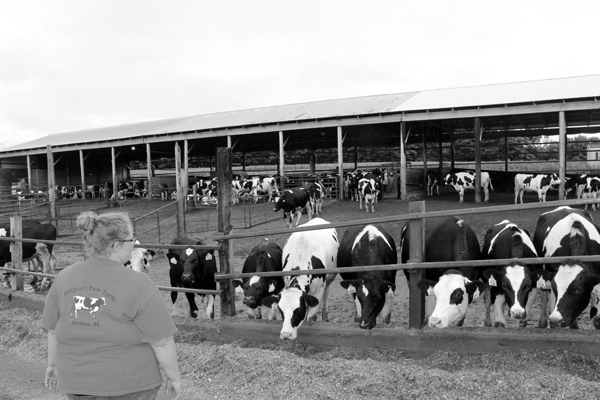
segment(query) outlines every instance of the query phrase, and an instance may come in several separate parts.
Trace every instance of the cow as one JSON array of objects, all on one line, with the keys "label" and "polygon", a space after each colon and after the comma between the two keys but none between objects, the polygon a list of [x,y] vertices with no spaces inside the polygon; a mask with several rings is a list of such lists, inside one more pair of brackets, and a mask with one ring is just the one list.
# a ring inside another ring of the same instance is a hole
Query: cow
[{"label": "cow", "polygon": [[322,207],[323,201],[325,194],[325,190],[323,184],[316,182],[312,182],[307,185],[306,188],[308,192],[311,209],[313,213],[313,217],[318,217],[322,212]]},{"label": "cow", "polygon": [[[519,325],[525,327],[530,316],[530,310],[536,295],[535,276],[534,271],[522,263],[515,263],[501,267],[485,270],[482,275],[482,279],[488,286],[484,294],[486,313],[484,325],[490,327],[492,323],[490,312],[491,305],[494,305],[494,327],[506,327],[506,322],[504,315],[504,302],[509,306],[509,317],[521,320]],[[537,252],[528,232],[520,228],[515,224],[506,219],[488,229],[485,235],[482,251],[482,259],[537,258]]]},{"label": "cow", "polygon": [[[290,276],[284,277],[285,287],[277,296],[272,295],[264,299],[262,304],[271,308],[276,302],[282,315],[283,323],[280,338],[284,340],[294,340],[297,336],[297,332],[303,321],[311,319],[315,320],[320,304],[322,305],[322,319],[328,322],[327,299],[331,282],[335,279],[336,273]],[[318,230],[295,232],[289,237],[283,249],[283,271],[306,270],[318,270],[336,268],[337,264],[337,256],[339,244],[335,228],[327,228]],[[320,218],[316,218],[300,226],[303,227],[325,225],[330,223]]]},{"label": "cow", "polygon": [[[214,275],[217,271],[214,250],[205,250],[190,247],[183,249],[170,249],[166,255],[170,265],[170,281],[172,287],[182,287],[190,289],[209,290],[216,290],[216,283],[214,279]],[[175,238],[171,244],[176,245],[202,245],[206,244],[201,240],[185,235]],[[194,293],[185,293],[187,299],[190,307],[190,316],[195,319],[198,315],[198,308],[194,299]],[[214,295],[199,295],[202,297],[207,296],[207,303],[206,314],[209,319],[214,319]],[[175,315],[176,314],[175,305],[178,292],[172,290],[171,295]]]},{"label": "cow", "polygon": [[[475,186],[475,173],[468,171],[466,172],[459,172],[447,174],[444,180],[444,185],[452,185],[459,194],[460,200],[459,202],[462,203],[464,199],[464,192],[466,189],[470,189],[474,190]],[[481,172],[481,186],[484,190],[485,198],[484,202],[487,203],[489,200],[489,190],[494,190],[490,177],[488,172]]]},{"label": "cow", "polygon": [[295,226],[298,226],[302,215],[302,210],[306,209],[309,219],[312,219],[312,210],[310,202],[310,196],[306,188],[302,188],[286,189],[275,202],[274,212],[281,210],[283,210],[283,219],[289,229],[291,227],[295,216],[297,216]]},{"label": "cow", "polygon": [[165,201],[169,200],[169,185],[165,182],[164,182],[159,185],[161,196],[161,200]]},{"label": "cow", "polygon": [[[283,289],[284,285],[282,276],[269,278],[257,276],[249,278],[244,278],[243,281],[237,280],[233,280],[233,285],[237,288],[243,290],[244,296],[243,304],[247,306],[247,313],[250,318],[262,319],[261,307],[263,299],[270,295],[277,294]],[[250,254],[246,259],[242,269],[242,273],[251,273],[274,272],[282,271],[282,250],[280,246],[266,237],[257,245],[252,249]],[[270,309],[268,320],[276,319],[276,307]]]},{"label": "cow", "polygon": [[362,170],[357,169],[357,170],[351,172],[347,174],[347,183],[350,201],[359,201],[359,191],[358,184],[360,180],[364,178],[364,174]]},{"label": "cow", "polygon": [[[396,270],[344,273],[340,273],[342,279],[340,283],[343,288],[348,290],[356,306],[355,321],[359,323],[359,327],[363,329],[371,329],[375,327],[377,318],[380,313],[386,324],[390,322],[393,297],[396,287],[395,281],[396,275]],[[356,226],[347,229],[340,243],[337,259],[337,268],[361,266],[393,264],[397,264],[397,254],[396,247],[393,237],[381,227],[372,225]]]},{"label": "cow", "polygon": [[[425,279],[418,282],[418,287],[429,296],[435,294],[435,307],[428,320],[428,325],[433,328],[445,328],[451,325],[462,326],[468,306],[476,295],[485,291],[485,284],[479,280],[480,271],[472,267],[465,267],[457,269],[425,269]],[[476,260],[481,258],[481,252],[476,234],[467,222],[455,216],[426,221],[425,256],[425,262]],[[409,247],[410,228],[408,222],[402,227],[401,238],[401,258],[403,263],[407,262],[410,256]],[[409,280],[409,272],[405,270],[406,279]]]},{"label": "cow", "polygon": [[[132,251],[130,260],[125,263],[125,266],[139,272],[143,272],[147,273],[150,269],[150,265],[149,261],[154,257],[155,253],[153,250],[149,250],[139,247],[134,247],[133,251]],[[141,243],[137,240],[135,240],[134,244],[138,245]]]},{"label": "cow", "polygon": [[[600,178],[595,176],[588,175],[580,178],[580,184],[582,188],[580,198],[597,198],[600,190]],[[591,206],[592,210],[596,210],[596,204],[592,203]],[[583,209],[587,210],[588,204],[587,203]]]},{"label": "cow", "polygon": [[96,196],[96,190],[95,185],[86,185],[85,188],[85,197],[88,198],[95,198]]},{"label": "cow", "polygon": [[359,209],[362,209],[363,198],[364,199],[366,212],[369,212],[369,204],[371,207],[371,211],[375,213],[374,206],[378,195],[378,191],[376,188],[376,184],[374,179],[363,178],[359,181],[358,185],[359,199]]},{"label": "cow", "polygon": [[78,311],[83,310],[88,310],[90,315],[92,319],[97,318],[93,315],[98,312],[100,308],[106,305],[105,298],[95,298],[80,296],[73,296],[73,305],[70,316],[73,317],[78,318]]},{"label": "cow", "polygon": [[279,193],[279,191],[275,177],[260,177],[258,178],[254,178],[245,182],[244,189],[251,192],[256,204],[260,198],[262,194],[268,194],[268,198],[271,199],[273,195]]},{"label": "cow", "polygon": [[[587,211],[563,206],[542,214],[538,219],[534,236],[533,242],[539,257],[573,257],[600,254],[600,230]],[[582,305],[578,303],[587,297],[575,297],[571,291],[567,290],[571,284],[577,287],[577,282],[600,273],[600,262],[592,262],[588,263],[576,263],[577,265],[554,263],[545,263],[543,269],[535,272],[546,281],[546,287],[551,286],[547,305],[551,311],[550,322],[552,326],[557,326],[560,322],[572,328],[577,328],[577,320],[564,315],[572,316]],[[546,304],[543,292],[542,297],[542,317],[546,323]],[[588,290],[587,286],[579,289]],[[587,302],[583,307],[587,306]]]},{"label": "cow", "polygon": [[[37,264],[42,263],[41,267],[42,271],[51,271],[56,264],[56,260],[53,254],[53,243],[46,244],[45,248],[36,248],[37,244],[42,242],[35,243],[33,242],[23,242],[22,245],[23,260],[32,260],[35,269]],[[55,226],[51,224],[40,224],[39,222],[24,220],[22,223],[22,239],[37,239],[43,241],[55,241],[57,236],[57,230]],[[12,260],[9,241],[0,241],[0,267],[4,267],[6,263],[11,262]],[[10,224],[2,224],[0,227],[0,237],[10,237]],[[37,284],[37,279],[35,276],[29,284],[33,285]],[[46,284],[47,280],[42,283]]]},{"label": "cow", "polygon": [[514,180],[515,204],[518,204],[518,198],[523,205],[523,194],[525,191],[536,192],[538,195],[539,202],[546,202],[546,193],[550,187],[559,185],[561,182],[560,178],[555,174],[516,174]]},{"label": "cow", "polygon": [[[56,267],[57,261],[53,253],[49,249],[49,245],[44,243],[35,243],[35,249],[36,253],[30,258],[31,264],[32,262],[34,272],[40,271],[45,274],[49,274],[56,275]],[[49,277],[43,277],[41,287],[44,288],[49,288],[51,283]],[[34,286],[37,282],[37,277],[33,275],[30,285]]]},{"label": "cow", "polygon": [[426,177],[426,183],[427,193],[428,197],[429,197],[433,196],[434,190],[436,191],[438,196],[439,196],[439,188],[438,173],[435,171],[431,170],[427,170]]}]

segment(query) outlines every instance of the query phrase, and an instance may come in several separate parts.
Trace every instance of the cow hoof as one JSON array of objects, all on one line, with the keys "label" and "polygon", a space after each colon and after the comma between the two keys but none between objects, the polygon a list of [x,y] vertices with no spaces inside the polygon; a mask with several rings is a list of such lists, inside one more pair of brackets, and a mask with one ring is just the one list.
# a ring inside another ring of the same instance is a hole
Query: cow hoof
[{"label": "cow hoof", "polygon": [[547,327],[547,321],[540,321],[538,325],[538,328],[546,329]]},{"label": "cow hoof", "polygon": [[559,323],[551,321],[550,322],[550,328],[553,329],[561,327],[561,324],[563,323]]},{"label": "cow hoof", "polygon": [[391,315],[389,315],[385,317],[384,321],[386,324],[390,324],[391,319]]},{"label": "cow hoof", "polygon": [[596,330],[600,330],[600,318],[594,318],[593,321],[594,326]]},{"label": "cow hoof", "polygon": [[190,316],[193,318],[197,318],[197,311],[194,311],[190,313]]},{"label": "cow hoof", "polygon": [[527,325],[527,321],[525,320],[521,320],[523,321],[519,321],[519,327],[525,328]]},{"label": "cow hoof", "polygon": [[487,318],[486,318],[484,322],[484,327],[492,327],[493,325],[491,321],[491,319]]},{"label": "cow hoof", "polygon": [[504,323],[500,322],[496,322],[494,325],[494,327],[499,328],[499,327],[504,328],[507,326]]}]

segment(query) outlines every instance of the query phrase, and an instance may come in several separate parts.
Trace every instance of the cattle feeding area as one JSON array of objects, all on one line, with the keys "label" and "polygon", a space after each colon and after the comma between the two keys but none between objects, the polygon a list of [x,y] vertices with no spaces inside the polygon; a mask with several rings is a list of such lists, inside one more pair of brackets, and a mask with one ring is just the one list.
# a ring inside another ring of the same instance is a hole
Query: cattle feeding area
[{"label": "cattle feeding area", "polygon": [[[256,341],[234,337],[225,346],[208,333],[211,328],[221,329],[226,322],[233,322],[238,326],[248,325],[248,330],[263,326],[278,332],[281,327],[281,315],[276,321],[249,319],[242,295],[236,296],[236,317],[222,317],[219,300],[215,300],[215,321],[201,313],[193,320],[187,307],[172,308],[180,331],[176,336],[186,396],[193,399],[195,393],[218,398],[236,395],[243,398],[263,398],[267,395],[277,398],[421,398],[465,398],[465,393],[477,393],[477,397],[494,399],[518,396],[525,398],[588,398],[590,393],[597,393],[600,364],[598,357],[575,350],[539,350],[533,344],[531,350],[515,350],[506,345],[506,351],[476,355],[462,352],[465,348],[458,346],[432,351],[428,357],[413,360],[414,353],[399,349],[335,347],[302,344],[303,329],[324,328],[345,331],[359,330],[355,319],[357,306],[341,283],[342,279],[339,273],[331,284],[328,299],[329,321],[306,321],[298,330],[299,341]],[[580,329],[576,331],[563,328],[540,329],[532,322],[525,328],[519,326],[519,320],[506,318],[506,327],[485,327],[485,303],[479,297],[469,306],[463,326],[446,328],[440,335],[467,335],[479,333],[508,332],[517,335],[571,336],[595,340],[597,334],[589,317],[589,306],[578,319]],[[486,214],[473,213],[461,216],[473,229],[481,247],[488,229],[506,219],[531,232],[535,231],[538,218],[542,213],[553,209],[551,192],[548,196],[548,207],[534,211],[509,211]],[[408,288],[404,274],[396,274],[389,325],[380,316],[373,331],[387,331],[392,335],[409,333]],[[241,272],[244,262],[253,249],[265,237],[283,247],[290,234],[269,234],[286,226],[280,217],[245,230],[260,232],[261,236],[233,240],[234,272]],[[324,200],[321,218],[333,223],[373,218],[352,201]],[[158,286],[169,286],[169,261],[165,250],[156,249],[147,273]],[[187,228],[208,244],[218,244],[210,239],[216,232],[202,230],[207,213],[215,213],[214,207],[190,211],[186,216]],[[475,204],[457,202],[455,193],[449,192],[426,200],[427,211],[468,210]],[[408,203],[385,197],[377,206],[376,218],[408,213]],[[22,334],[25,324],[21,321],[21,328],[15,328],[14,322],[7,322],[2,329],[20,349],[26,347]],[[394,240],[399,254],[403,222],[379,223]],[[504,205],[512,203],[513,193],[495,193],[488,206]],[[64,266],[81,259],[82,255],[75,252],[70,255],[57,253],[58,264]],[[126,210],[131,203],[133,216],[143,213],[140,203],[129,202],[121,205]],[[536,322],[541,314],[538,300],[531,308],[531,319]],[[171,292],[163,291],[165,303],[172,307]],[[155,243],[149,233],[143,237],[142,244]],[[349,228],[337,228],[337,237],[342,238]],[[33,330],[32,336],[41,340],[43,333]],[[240,212],[241,205],[235,205],[231,212]],[[272,372],[267,375],[258,373],[265,368]],[[43,356],[43,342],[36,354]],[[427,327],[422,331],[433,331]]]}]

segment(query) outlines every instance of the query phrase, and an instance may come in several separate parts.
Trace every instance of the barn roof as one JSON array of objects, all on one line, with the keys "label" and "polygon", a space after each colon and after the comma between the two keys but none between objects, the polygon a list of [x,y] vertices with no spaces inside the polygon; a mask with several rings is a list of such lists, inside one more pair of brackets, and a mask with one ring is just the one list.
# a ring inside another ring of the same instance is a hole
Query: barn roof
[{"label": "barn roof", "polygon": [[[172,134],[192,132],[206,138],[223,138],[229,135],[293,130],[296,124],[309,123],[311,128],[327,122],[324,126],[335,126],[335,121],[345,120],[356,121],[356,118],[383,117],[393,115],[405,116],[414,113],[426,113],[444,110],[457,113],[455,117],[460,117],[461,110],[484,109],[488,107],[509,107],[554,102],[565,102],[600,97],[600,75],[583,76],[533,81],[387,94],[301,103],[230,111],[144,122],[62,133],[53,134],[4,149],[0,153],[22,153],[34,149],[44,150],[48,144],[55,148],[75,149],[79,145],[106,147],[111,143],[127,140],[150,141],[143,139],[163,137],[165,142]],[[597,119],[586,116],[583,120],[589,125]],[[253,131],[242,131],[251,127]]]}]

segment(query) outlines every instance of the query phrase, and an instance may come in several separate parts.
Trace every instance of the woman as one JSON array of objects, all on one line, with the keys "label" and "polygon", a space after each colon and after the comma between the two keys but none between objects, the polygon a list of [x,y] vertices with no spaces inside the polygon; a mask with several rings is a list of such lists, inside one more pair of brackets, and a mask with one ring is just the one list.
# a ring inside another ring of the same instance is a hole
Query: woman
[{"label": "woman", "polygon": [[90,259],[67,267],[56,277],[46,300],[42,321],[43,327],[48,330],[48,365],[45,378],[45,385],[53,391],[61,390],[67,394],[67,399],[78,399],[93,395],[95,399],[102,399],[106,396],[112,399],[133,400],[155,399],[162,382],[159,364],[166,376],[166,394],[176,396],[180,393],[179,370],[173,335],[177,331],[166,305],[155,284],[146,275],[122,266],[130,257],[134,247],[133,226],[127,214],[120,212],[110,212],[99,215],[93,212],[83,212],[77,219],[77,227],[83,231],[83,240]]}]

